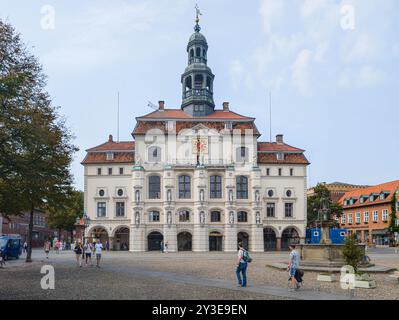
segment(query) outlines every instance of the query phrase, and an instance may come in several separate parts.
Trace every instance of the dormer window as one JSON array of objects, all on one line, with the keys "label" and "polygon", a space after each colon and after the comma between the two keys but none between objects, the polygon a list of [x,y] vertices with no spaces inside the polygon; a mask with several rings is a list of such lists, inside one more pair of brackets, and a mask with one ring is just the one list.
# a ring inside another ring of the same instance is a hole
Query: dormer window
[{"label": "dormer window", "polygon": [[107,152],[106,155],[106,160],[108,161],[112,161],[114,158],[114,153],[112,152]]},{"label": "dormer window", "polygon": [[279,152],[278,154],[277,152],[277,160],[279,161],[283,161],[284,159],[284,153]]},{"label": "dormer window", "polygon": [[371,195],[369,198],[369,202],[373,202],[374,200],[374,195]]},{"label": "dormer window", "polygon": [[385,200],[385,195],[383,192],[380,196],[380,200]]},{"label": "dormer window", "polygon": [[225,129],[227,130],[231,130],[232,128],[232,122],[226,122],[225,125]]}]

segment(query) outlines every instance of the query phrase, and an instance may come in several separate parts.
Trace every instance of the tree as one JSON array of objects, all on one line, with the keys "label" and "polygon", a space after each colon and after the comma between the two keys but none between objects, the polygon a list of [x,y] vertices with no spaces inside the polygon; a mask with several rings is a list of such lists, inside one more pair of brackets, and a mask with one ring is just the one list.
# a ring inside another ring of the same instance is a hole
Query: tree
[{"label": "tree", "polygon": [[345,261],[346,265],[351,265],[354,269],[354,273],[358,275],[358,270],[361,262],[363,261],[364,255],[361,248],[356,244],[357,240],[356,235],[357,234],[354,233],[350,234],[345,238],[345,242],[343,250],[343,254]]},{"label": "tree", "polygon": [[0,20],[0,184],[0,212],[6,217],[28,211],[30,215],[28,233],[28,248],[26,261],[31,263],[32,245],[33,215],[34,209],[41,209],[45,211],[47,207],[64,202],[71,190],[72,177],[69,169],[72,159],[73,153],[78,150],[71,142],[73,138],[63,119],[51,104],[51,99],[45,89],[46,77],[43,73],[40,65],[35,57],[31,55],[21,41],[20,36],[11,25]]},{"label": "tree", "polygon": [[390,233],[391,243],[394,243],[394,234],[399,231],[399,227],[397,224],[397,218],[396,214],[397,210],[397,199],[396,192],[394,192],[393,196],[392,196],[390,204],[391,206],[391,216],[389,229]]},{"label": "tree", "polygon": [[319,183],[314,189],[314,195],[308,197],[307,204],[307,217],[308,225],[312,225],[318,221],[318,211],[320,208],[322,199],[328,199],[329,204],[329,208],[331,212],[331,214],[340,217],[343,210],[342,205],[337,202],[333,202],[331,199],[331,193],[324,183]]},{"label": "tree", "polygon": [[58,203],[52,206],[48,206],[47,215],[47,221],[50,227],[58,230],[60,235],[62,229],[71,233],[71,240],[72,238],[72,233],[75,227],[76,219],[78,217],[82,217],[83,211],[83,192],[75,190],[71,190],[66,199],[63,203]]}]

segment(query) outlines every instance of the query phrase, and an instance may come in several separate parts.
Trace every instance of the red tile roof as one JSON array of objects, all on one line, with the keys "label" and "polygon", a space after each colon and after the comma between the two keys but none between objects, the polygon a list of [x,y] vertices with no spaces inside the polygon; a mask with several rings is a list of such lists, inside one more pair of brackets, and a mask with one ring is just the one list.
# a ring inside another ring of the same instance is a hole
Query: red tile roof
[{"label": "red tile roof", "polygon": [[291,146],[283,143],[282,144],[274,142],[270,143],[271,142],[258,142],[258,152],[297,152],[301,153],[305,151],[304,150],[297,148]]},{"label": "red tile roof", "polygon": [[277,160],[277,157],[275,153],[258,153],[258,163],[261,164],[301,164],[306,165],[310,164],[304,154],[300,153],[289,153],[285,154],[284,159],[285,160]]},{"label": "red tile roof", "polygon": [[[372,205],[380,203],[385,203],[390,201],[392,197],[394,192],[399,190],[399,179],[391,182],[385,183],[378,185],[365,188],[357,189],[353,191],[346,192],[339,201],[343,204],[345,208],[355,207],[368,205]],[[371,202],[367,199],[363,204],[358,199],[355,204],[351,205],[344,205],[344,200],[349,199],[355,197],[359,197],[363,195],[370,195],[374,193],[381,194],[382,191],[386,191],[390,192],[389,196],[386,199],[382,200],[378,198]]]},{"label": "red tile roof", "polygon": [[187,113],[180,109],[166,109],[162,111],[158,110],[138,118],[137,119],[143,118],[146,119],[182,119],[205,120],[209,119],[222,120],[254,120],[254,118],[247,117],[236,113],[231,111],[216,110],[211,114],[207,116],[193,116]]},{"label": "red tile roof", "polygon": [[113,160],[106,160],[106,152],[89,152],[84,159],[81,164],[98,164],[119,163],[129,163],[134,164],[135,160],[134,156],[134,152],[114,152],[114,155]]},{"label": "red tile roof", "polygon": [[108,141],[100,145],[86,150],[87,152],[102,151],[112,151],[116,150],[123,151],[134,151],[135,143],[135,141],[130,141],[118,142],[112,141]]}]

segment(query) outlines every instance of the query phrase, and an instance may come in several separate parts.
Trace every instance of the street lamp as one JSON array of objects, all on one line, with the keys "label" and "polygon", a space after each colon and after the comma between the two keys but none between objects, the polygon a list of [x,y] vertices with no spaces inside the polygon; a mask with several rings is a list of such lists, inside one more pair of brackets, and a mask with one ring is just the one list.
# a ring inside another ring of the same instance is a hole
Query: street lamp
[{"label": "street lamp", "polygon": [[89,228],[90,222],[90,218],[88,217],[86,213],[85,212],[81,218],[79,217],[76,218],[76,222],[75,225],[83,228],[82,241],[84,244],[85,235],[85,231],[88,226]]}]

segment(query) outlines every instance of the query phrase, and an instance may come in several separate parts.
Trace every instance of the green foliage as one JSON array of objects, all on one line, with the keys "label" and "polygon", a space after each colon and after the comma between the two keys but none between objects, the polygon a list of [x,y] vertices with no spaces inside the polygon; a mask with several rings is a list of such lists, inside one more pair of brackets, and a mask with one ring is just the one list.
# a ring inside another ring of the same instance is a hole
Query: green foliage
[{"label": "green foliage", "polygon": [[359,274],[358,270],[359,266],[362,261],[364,257],[363,251],[362,250],[357,244],[356,234],[352,233],[354,234],[349,234],[345,239],[344,249],[343,250],[343,254],[345,261],[346,264],[351,266],[354,268],[355,274]]},{"label": "green foliage", "polygon": [[81,217],[83,212],[83,192],[74,190],[72,190],[67,196],[64,202],[51,206],[48,206],[47,211],[47,222],[50,227],[54,229],[70,231],[74,230],[77,217]]},{"label": "green foliage", "polygon": [[333,202],[331,199],[331,194],[325,184],[319,183],[314,189],[314,195],[308,197],[307,202],[307,221],[309,226],[317,221],[318,217],[318,211],[320,208],[322,199],[329,199],[329,207],[331,211],[331,215],[335,215],[339,217],[342,213],[343,209],[341,205],[337,202]]},{"label": "green foliage", "polygon": [[399,231],[399,227],[396,225],[397,217],[396,212],[397,214],[397,198],[396,193],[394,193],[390,203],[391,207],[391,211],[390,228],[391,232],[397,232]]},{"label": "green foliage", "polygon": [[47,207],[52,207],[65,202],[71,191],[72,178],[69,168],[72,161],[73,153],[78,150],[71,142],[73,138],[63,119],[58,113],[56,108],[52,107],[49,95],[45,90],[46,78],[36,58],[30,54],[20,40],[20,36],[11,25],[0,20],[0,212],[5,216],[19,214],[23,211],[31,211],[28,238],[28,248],[27,261],[31,261],[31,246],[33,223],[33,212],[35,208],[47,211]]}]

